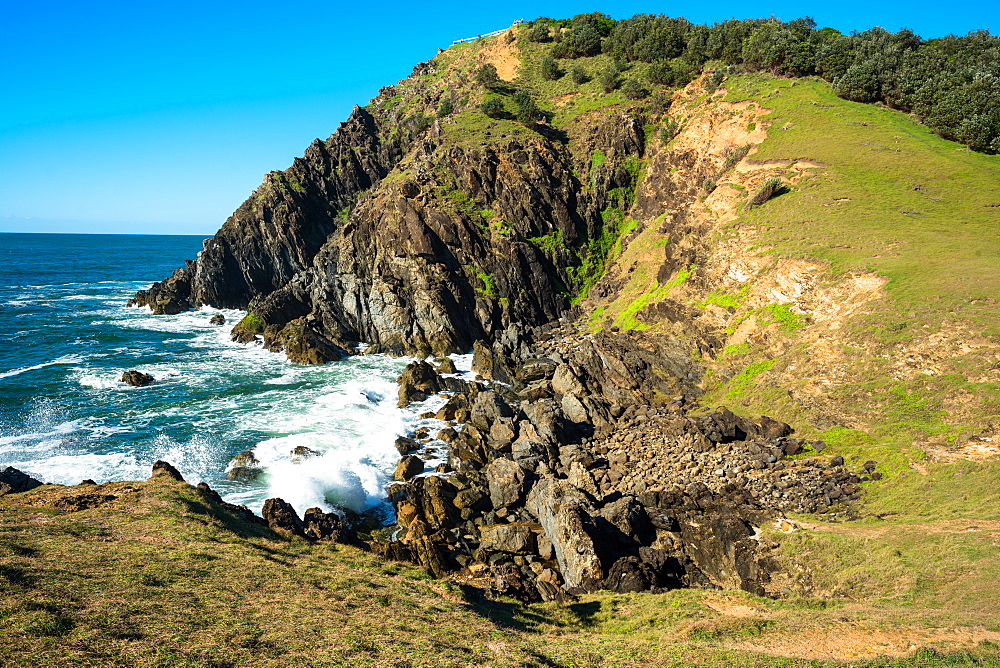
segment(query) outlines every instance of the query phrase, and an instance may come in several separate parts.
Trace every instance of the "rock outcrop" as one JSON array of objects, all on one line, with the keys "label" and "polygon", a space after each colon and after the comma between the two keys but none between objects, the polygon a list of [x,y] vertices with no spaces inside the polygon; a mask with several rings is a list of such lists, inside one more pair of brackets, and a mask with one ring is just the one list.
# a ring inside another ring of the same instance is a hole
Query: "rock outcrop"
[{"label": "rock outcrop", "polygon": [[[355,111],[327,141],[315,141],[287,171],[269,173],[260,187],[204,246],[198,258],[133,298],[129,304],[151,307],[155,313],[174,313],[204,305],[248,309],[249,315],[232,330],[235,339],[247,342],[259,337],[268,349],[285,351],[294,362],[315,363],[338,359],[364,341],[374,350],[398,354],[444,354],[468,351],[476,340],[490,339],[511,324],[539,325],[557,318],[569,308],[571,295],[599,269],[606,240],[614,238],[618,223],[607,211],[625,209],[637,182],[636,166],[645,148],[644,119],[624,111],[595,115],[567,136],[545,131],[531,132],[517,126],[497,130],[498,140],[483,144],[467,141],[445,120],[415,126],[393,106],[401,95],[410,108],[432,113],[442,92],[428,87],[422,76],[435,69],[431,62],[418,67],[414,75]],[[473,92],[472,83],[455,81]],[[595,164],[592,153],[604,158]]]},{"label": "rock outcrop", "polygon": [[[825,444],[794,439],[791,426],[767,416],[751,421],[722,408],[698,415],[688,415],[697,394],[697,369],[681,347],[668,339],[640,342],[629,334],[586,335],[570,325],[548,326],[500,338],[491,346],[477,344],[475,362],[481,373],[504,380],[470,383],[449,390],[450,398],[438,417],[449,419],[456,425],[439,433],[450,451],[447,469],[409,480],[398,475],[388,494],[397,512],[399,546],[376,548],[385,555],[413,560],[435,575],[472,579],[494,594],[530,600],[555,600],[590,590],[657,591],[686,586],[734,588],[765,595],[774,566],[769,551],[777,545],[761,539],[758,527],[786,513],[837,509],[850,515],[850,505],[860,497],[860,482],[875,479],[874,462],[850,471],[842,458],[820,459]],[[443,388],[449,380],[424,369],[419,375],[426,386]],[[818,458],[789,458],[811,452]],[[399,469],[410,465],[405,455]]]},{"label": "rock outcrop", "polygon": [[0,496],[10,493],[17,493],[29,491],[44,484],[40,481],[32,477],[13,467],[8,466],[0,471]]},{"label": "rock outcrop", "polygon": [[155,380],[154,376],[135,370],[130,370],[123,373],[121,381],[131,386],[138,387],[143,387],[153,383]]}]

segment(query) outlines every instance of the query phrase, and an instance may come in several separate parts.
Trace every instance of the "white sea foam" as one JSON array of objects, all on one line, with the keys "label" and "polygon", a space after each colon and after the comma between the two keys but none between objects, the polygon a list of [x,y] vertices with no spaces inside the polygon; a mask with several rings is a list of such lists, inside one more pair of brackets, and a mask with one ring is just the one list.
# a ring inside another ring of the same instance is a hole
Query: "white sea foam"
[{"label": "white sea foam", "polygon": [[47,483],[71,485],[79,483],[82,479],[92,479],[99,483],[115,480],[131,480],[144,479],[149,476],[149,468],[138,461],[134,454],[121,452],[100,454],[94,453],[70,454],[55,454],[43,459],[34,459],[14,462],[13,466]]},{"label": "white sea foam", "polygon": [[86,424],[84,420],[73,420],[57,424],[47,431],[35,432],[30,432],[0,437],[0,453],[11,451],[10,445],[27,441],[45,441],[50,443],[54,440],[58,442],[58,438],[75,432],[81,429],[82,426]]},{"label": "white sea foam", "polygon": [[100,376],[92,374],[85,374],[79,377],[78,381],[81,386],[88,387],[95,389],[105,390],[112,389],[125,389],[130,387],[120,380],[120,375],[116,376]]},{"label": "white sea foam", "polygon": [[26,372],[37,370],[51,366],[65,364],[75,364],[83,361],[84,357],[77,355],[65,355],[54,360],[36,365],[16,369],[0,373],[0,379],[16,376]]},{"label": "white sea foam", "polygon": [[[419,411],[434,410],[444,401],[436,397],[403,411],[396,407],[396,377],[407,361],[375,355],[354,357],[319,367],[298,366],[256,344],[246,345],[230,341],[229,326],[216,327],[207,322],[214,313],[223,313],[230,324],[244,316],[240,311],[207,309],[170,316],[152,316],[149,310],[126,308],[118,303],[83,305],[96,326],[165,333],[156,345],[122,346],[111,350],[112,359],[129,356],[146,362],[110,369],[105,362],[78,366],[73,371],[75,383],[92,390],[134,390],[120,381],[122,371],[132,367],[169,382],[180,401],[136,404],[128,393],[102,394],[101,416],[85,424],[58,423],[59,407],[36,411],[26,433],[0,439],[0,453],[6,445],[13,456],[3,460],[46,481],[73,484],[86,477],[101,481],[146,478],[155,459],[170,461],[192,484],[203,480],[217,486],[227,500],[244,503],[258,510],[265,498],[279,496],[293,504],[300,513],[311,506],[330,508],[338,504],[359,511],[384,503],[385,487],[398,460],[394,439],[421,426],[444,426],[418,417]],[[259,480],[243,483],[224,481],[225,464],[235,453],[252,445],[265,471]],[[444,444],[433,442],[428,464],[440,462]],[[301,444],[320,455],[303,459],[291,454]],[[455,356],[456,365],[465,372],[472,356]],[[68,356],[51,362],[81,364],[83,357]],[[219,388],[220,396],[205,396],[205,388]],[[247,388],[245,393],[233,393],[228,383]],[[169,363],[155,362],[164,352],[171,354]],[[125,286],[122,293],[131,292],[137,286]]]}]

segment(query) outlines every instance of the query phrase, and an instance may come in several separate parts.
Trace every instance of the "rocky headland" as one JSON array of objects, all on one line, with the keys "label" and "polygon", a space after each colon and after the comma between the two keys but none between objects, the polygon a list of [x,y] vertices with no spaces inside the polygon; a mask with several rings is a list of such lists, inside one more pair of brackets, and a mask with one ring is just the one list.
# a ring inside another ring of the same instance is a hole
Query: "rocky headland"
[{"label": "rocky headland", "polygon": [[[916,382],[926,359],[945,364],[958,348],[932,354],[929,332],[917,332],[908,349],[847,323],[885,318],[886,277],[860,264],[835,272],[832,261],[776,252],[761,234],[775,227],[757,214],[773,198],[821,186],[831,165],[813,158],[759,159],[760,143],[795,124],[774,128],[755,81],[736,83],[746,95],[729,93],[730,70],[707,68],[653,94],[547,93],[534,38],[515,29],[465,49],[446,50],[351,114],[330,138],[314,141],[287,171],[271,172],[194,259],[129,302],[165,315],[205,305],[243,309],[248,313],[231,331],[234,341],[258,342],[298,363],[319,364],[366,352],[436,358],[411,364],[400,378],[400,406],[442,393],[448,401],[433,417],[445,423],[436,434],[409,434],[396,442],[402,458],[388,493],[398,524],[380,529],[361,518],[310,511],[303,519],[279,499],[264,508],[270,525],[313,540],[346,539],[392,559],[412,560],[434,574],[528,601],[559,599],[598,589],[628,592],[711,586],[770,595],[809,590],[808,579],[783,572],[771,553],[777,544],[760,530],[791,513],[823,513],[828,519],[856,519],[865,484],[883,479],[879,461],[829,452],[822,434],[868,444],[866,429],[900,430],[883,418],[896,409],[862,382],[862,367],[884,365],[896,383]],[[457,376],[448,355],[472,350],[477,380]],[[429,444],[448,450],[448,462],[427,472],[420,451]],[[838,196],[822,207],[842,206],[852,199]],[[551,111],[541,112],[532,99],[543,99]]]}]

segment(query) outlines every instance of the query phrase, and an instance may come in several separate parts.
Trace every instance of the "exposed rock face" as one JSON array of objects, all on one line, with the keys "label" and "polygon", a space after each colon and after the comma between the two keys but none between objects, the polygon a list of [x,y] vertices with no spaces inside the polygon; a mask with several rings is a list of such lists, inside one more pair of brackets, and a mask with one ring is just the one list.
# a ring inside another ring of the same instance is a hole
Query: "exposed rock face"
[{"label": "exposed rock face", "polygon": [[290,535],[305,537],[305,527],[294,508],[290,504],[279,498],[269,498],[264,503],[262,510],[262,517],[273,530]]},{"label": "exposed rock face", "polygon": [[[569,289],[583,278],[579,268],[591,252],[586,244],[605,233],[601,210],[622,204],[625,191],[635,188],[636,172],[622,166],[644,153],[643,119],[623,112],[598,114],[575,127],[572,136],[517,132],[491,145],[462,142],[446,124],[414,127],[392,107],[400,95],[431,112],[441,91],[428,89],[414,76],[359,109],[327,141],[315,141],[287,171],[269,173],[261,186],[205,244],[198,258],[132,299],[130,305],[149,306],[157,313],[175,313],[204,305],[248,309],[252,318],[235,326],[234,337],[245,342],[260,335],[268,349],[284,349],[293,361],[313,364],[338,358],[361,341],[389,353],[443,354],[468,351],[476,340],[489,339],[512,323],[542,324],[558,317],[569,305]],[[590,160],[595,150],[605,157],[599,165]],[[433,71],[433,64],[425,64],[417,74]]]}]

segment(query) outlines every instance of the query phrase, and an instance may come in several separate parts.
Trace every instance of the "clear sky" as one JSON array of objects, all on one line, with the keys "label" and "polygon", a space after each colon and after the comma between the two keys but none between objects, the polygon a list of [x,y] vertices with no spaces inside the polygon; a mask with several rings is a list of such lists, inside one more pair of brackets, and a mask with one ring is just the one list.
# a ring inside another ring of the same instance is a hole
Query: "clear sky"
[{"label": "clear sky", "polygon": [[641,1],[436,3],[383,1],[376,4],[302,0],[288,4],[250,0],[146,2],[0,1],[0,232],[212,234],[272,169],[285,169],[315,137],[327,138],[356,104],[365,104],[381,88],[406,76],[416,62],[428,59],[453,40],[506,27],[517,18],[560,17],[600,10],[619,20],[640,12],[683,16],[697,23],[774,15],[787,21],[804,15],[845,32],[879,25],[893,31],[906,26],[926,38],[984,28],[1000,33],[1000,2],[948,2],[805,1],[670,3]]}]

